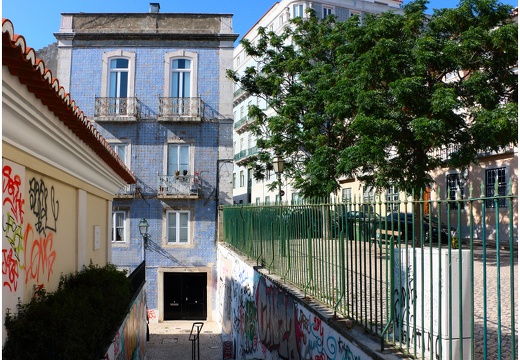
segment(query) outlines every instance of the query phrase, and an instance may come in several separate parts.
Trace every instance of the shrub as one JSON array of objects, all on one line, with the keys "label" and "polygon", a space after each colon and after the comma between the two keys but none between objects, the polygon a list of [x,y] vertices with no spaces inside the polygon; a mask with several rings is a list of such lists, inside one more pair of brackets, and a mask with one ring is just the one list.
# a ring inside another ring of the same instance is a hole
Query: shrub
[{"label": "shrub", "polygon": [[116,330],[119,328],[128,312],[131,298],[131,285],[125,273],[117,270],[115,266],[110,264],[100,267],[91,263],[80,272],[60,277],[60,285],[55,293],[48,293],[43,289],[36,289],[34,298],[28,304],[19,304],[16,315],[7,310],[5,324],[8,334],[2,353],[4,359],[42,360],[49,359],[56,360],[67,359],[86,360],[101,359],[112,340]]}]

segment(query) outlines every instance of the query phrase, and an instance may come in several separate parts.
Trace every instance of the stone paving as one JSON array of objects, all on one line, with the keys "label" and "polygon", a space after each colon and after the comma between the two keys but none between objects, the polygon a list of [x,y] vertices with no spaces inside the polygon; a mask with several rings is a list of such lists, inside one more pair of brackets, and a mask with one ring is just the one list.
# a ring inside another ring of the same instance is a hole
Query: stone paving
[{"label": "stone paving", "polygon": [[204,321],[199,337],[198,349],[196,341],[190,341],[190,335],[193,323],[199,321],[167,321],[160,323],[149,323],[150,337],[146,349],[146,360],[214,360],[223,358],[222,341],[220,328],[216,322]]}]

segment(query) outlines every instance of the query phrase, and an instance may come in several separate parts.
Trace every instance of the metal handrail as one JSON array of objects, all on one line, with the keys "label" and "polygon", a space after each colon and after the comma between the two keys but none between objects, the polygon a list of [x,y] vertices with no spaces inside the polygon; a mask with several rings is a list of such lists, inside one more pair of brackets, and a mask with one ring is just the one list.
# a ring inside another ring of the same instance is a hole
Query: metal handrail
[{"label": "metal handrail", "polygon": [[192,360],[196,360],[195,359],[199,360],[200,358],[200,349],[199,336],[201,331],[204,324],[203,322],[195,322],[192,324],[192,328],[189,337],[189,341],[193,342],[192,343]]},{"label": "metal handrail", "polygon": [[[518,201],[518,195],[502,195],[474,197],[471,191],[466,199],[442,199],[439,192],[434,200],[402,201],[358,201],[335,203],[306,203],[295,205],[247,205],[223,207],[223,240],[238,251],[263,264],[267,270],[302,290],[303,294],[324,303],[339,314],[356,322],[369,332],[380,337],[382,347],[393,346],[418,358],[432,358],[439,355],[475,359],[476,353],[484,353],[490,358],[516,358],[517,330],[514,312],[518,296],[515,286],[515,269],[518,265],[517,250],[518,230],[514,203]],[[464,333],[464,348],[457,350],[456,342]],[[500,306],[489,307],[493,296],[499,296]],[[497,337],[488,336],[492,330]],[[498,206],[505,201],[508,207]]]}]

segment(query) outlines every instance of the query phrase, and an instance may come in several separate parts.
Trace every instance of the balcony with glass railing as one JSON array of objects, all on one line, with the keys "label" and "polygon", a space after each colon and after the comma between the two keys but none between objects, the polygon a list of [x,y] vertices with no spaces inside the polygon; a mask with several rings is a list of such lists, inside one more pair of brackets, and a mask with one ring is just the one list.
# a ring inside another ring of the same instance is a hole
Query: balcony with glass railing
[{"label": "balcony with glass railing", "polygon": [[201,180],[199,175],[158,175],[158,189],[157,194],[159,198],[198,198],[201,185]]},{"label": "balcony with glass railing", "polygon": [[203,103],[200,97],[183,98],[165,97],[159,97],[159,110],[158,121],[181,122],[201,122],[203,111]]},{"label": "balcony with glass railing", "polygon": [[112,97],[95,97],[94,119],[96,122],[109,121],[124,122],[137,120],[139,116],[139,111],[138,99],[135,97],[122,98]]}]

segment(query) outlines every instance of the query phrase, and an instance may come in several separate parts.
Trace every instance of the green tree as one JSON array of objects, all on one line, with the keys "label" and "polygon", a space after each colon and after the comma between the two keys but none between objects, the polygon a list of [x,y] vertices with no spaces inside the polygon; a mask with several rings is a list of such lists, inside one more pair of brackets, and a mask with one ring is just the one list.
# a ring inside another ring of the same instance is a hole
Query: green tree
[{"label": "green tree", "polygon": [[365,16],[361,25],[357,16],[341,23],[331,16],[320,21],[311,10],[308,20],[297,18],[279,35],[260,27],[258,40],[254,44],[246,39],[241,42],[247,54],[255,58],[260,66],[247,68],[242,74],[228,70],[228,75],[244,90],[266,100],[267,109],[251,106],[248,114],[256,119],[252,131],[256,134],[259,153],[251,162],[257,177],[261,177],[274,152],[286,159],[286,174],[293,179],[295,187],[306,197],[326,197],[339,189],[338,179],[343,176],[356,177],[367,185],[382,189],[392,185],[404,192],[420,191],[432,183],[431,171],[441,166],[464,168],[476,161],[481,150],[497,150],[517,141],[517,77],[512,70],[517,64],[517,24],[511,21],[511,7],[492,0],[463,0],[457,8],[436,10],[430,17],[426,13],[427,0],[416,0],[404,6],[401,11]]}]

